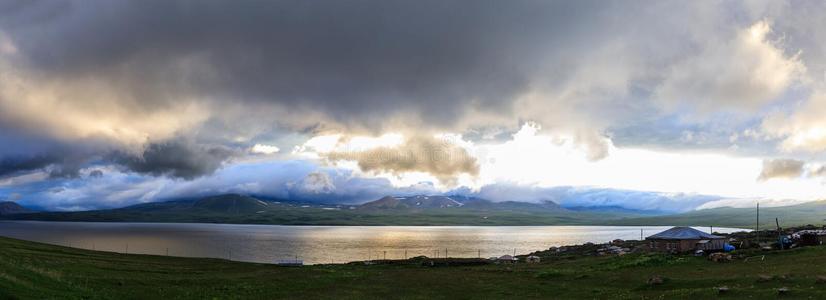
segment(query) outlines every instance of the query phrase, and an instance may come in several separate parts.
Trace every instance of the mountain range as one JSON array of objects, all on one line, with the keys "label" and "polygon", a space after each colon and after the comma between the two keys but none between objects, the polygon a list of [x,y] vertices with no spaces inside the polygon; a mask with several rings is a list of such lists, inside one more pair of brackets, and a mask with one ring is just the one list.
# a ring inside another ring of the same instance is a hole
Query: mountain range
[{"label": "mountain range", "polygon": [[554,202],[550,201],[545,201],[537,203],[519,202],[514,201],[494,202],[479,198],[460,196],[437,196],[415,195],[417,196],[397,197],[386,196],[380,199],[362,204],[356,207],[358,210],[367,211],[386,211],[390,210],[410,212],[420,212],[437,209],[472,210],[486,211],[499,210],[544,212],[558,212],[566,210]]},{"label": "mountain range", "polygon": [[[757,223],[755,210],[750,208],[720,208],[700,210],[679,214],[664,215],[649,211],[636,211],[613,207],[583,207],[565,208],[552,201],[543,201],[535,203],[510,201],[495,202],[479,198],[463,196],[421,195],[411,196],[388,196],[359,205],[334,205],[234,194],[225,194],[206,197],[147,203],[115,209],[72,212],[33,212],[13,203],[0,203],[0,214],[4,219],[62,221],[139,222],[181,222],[300,225],[634,225],[705,226],[752,227]],[[760,226],[764,228],[775,226],[775,217],[784,225],[823,224],[826,220],[826,200],[791,206],[762,208]]]},{"label": "mountain range", "polygon": [[32,212],[32,211],[14,202],[10,201],[3,201],[5,202],[0,202],[0,215],[9,215],[14,214],[27,213]]},{"label": "mountain range", "polygon": [[115,209],[69,212],[40,212],[5,215],[5,219],[30,220],[127,222],[188,222],[301,225],[514,225],[589,224],[599,220],[643,216],[638,214],[606,213],[567,210],[550,201],[534,203],[508,201],[504,202],[495,202],[477,198],[461,196],[430,196],[424,195],[401,197],[385,197],[359,205],[325,204],[234,194],[227,194],[208,197],[146,203]]}]

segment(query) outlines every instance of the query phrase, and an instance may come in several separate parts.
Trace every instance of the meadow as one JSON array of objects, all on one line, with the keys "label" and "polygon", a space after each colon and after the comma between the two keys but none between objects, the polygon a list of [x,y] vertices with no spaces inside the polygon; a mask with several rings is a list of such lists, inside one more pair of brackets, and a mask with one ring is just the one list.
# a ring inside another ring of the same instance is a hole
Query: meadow
[{"label": "meadow", "polygon": [[[776,298],[781,287],[789,290],[783,297],[821,299],[826,298],[826,284],[822,283],[826,270],[826,247],[809,247],[790,250],[740,253],[734,261],[723,263],[712,262],[703,257],[642,253],[635,253],[619,256],[552,255],[542,252],[543,262],[534,263],[468,265],[461,260],[434,260],[423,258],[366,265],[362,263],[292,267],[236,262],[217,259],[187,258],[145,255],[132,255],[76,249],[0,237],[0,299],[284,299],[288,298],[323,299],[576,299],[641,299]],[[660,284],[648,283],[653,276],[663,280]],[[729,291],[721,293],[718,287],[726,287]]]}]

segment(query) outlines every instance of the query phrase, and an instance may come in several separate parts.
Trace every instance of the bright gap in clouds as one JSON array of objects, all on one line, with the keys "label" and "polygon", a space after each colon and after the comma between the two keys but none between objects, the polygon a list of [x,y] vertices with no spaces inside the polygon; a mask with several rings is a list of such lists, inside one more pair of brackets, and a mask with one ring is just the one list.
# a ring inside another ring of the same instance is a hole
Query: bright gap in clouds
[{"label": "bright gap in clouds", "polygon": [[250,152],[258,154],[271,154],[278,153],[280,150],[277,146],[261,144],[255,144],[250,150]]},{"label": "bright gap in clouds", "polygon": [[587,159],[586,153],[574,144],[571,137],[556,137],[540,134],[538,125],[526,124],[512,140],[502,144],[481,146],[475,153],[482,153],[481,183],[508,182],[545,187],[564,186],[585,186],[671,193],[690,193],[749,199],[756,198],[814,200],[823,196],[822,184],[818,179],[807,178],[756,180],[762,169],[762,160],[757,158],[733,157],[727,155],[685,152],[663,152],[651,150],[618,148],[611,146],[610,155],[603,160],[591,161]]},{"label": "bright gap in clouds", "polygon": [[[537,123],[527,123],[506,142],[478,144],[462,139],[460,135],[450,134],[439,134],[434,137],[466,150],[479,164],[479,175],[458,174],[453,182],[443,182],[438,178],[426,172],[363,172],[355,161],[340,160],[331,162],[340,168],[354,170],[358,176],[387,178],[395,187],[406,187],[429,182],[439,189],[445,191],[461,187],[477,190],[486,185],[501,183],[509,183],[527,187],[561,187],[565,186],[603,188],[670,193],[713,195],[736,200],[773,199],[815,200],[823,195],[821,182],[814,178],[775,178],[768,180],[757,180],[763,166],[762,159],[696,152],[670,152],[639,149],[610,147],[610,155],[604,159],[595,161],[588,159],[587,150],[577,143],[574,137],[561,134],[543,133]],[[305,145],[298,147],[294,153],[317,158],[336,151],[365,151],[381,147],[403,147],[404,136],[397,134],[389,134],[377,138],[361,137],[343,138],[339,135],[313,137]]]}]

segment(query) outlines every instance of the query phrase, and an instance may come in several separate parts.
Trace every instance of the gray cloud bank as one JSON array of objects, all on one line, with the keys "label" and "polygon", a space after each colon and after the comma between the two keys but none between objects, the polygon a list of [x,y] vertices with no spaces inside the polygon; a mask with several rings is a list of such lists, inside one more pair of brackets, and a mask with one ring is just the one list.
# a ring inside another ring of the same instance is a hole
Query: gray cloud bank
[{"label": "gray cloud bank", "polygon": [[[615,120],[626,120],[650,106],[649,94],[655,92],[668,104],[703,100],[721,104],[728,101],[765,103],[767,95],[775,95],[787,84],[748,80],[760,67],[798,70],[788,57],[739,44],[739,34],[760,18],[755,16],[739,22],[727,14],[746,13],[756,9],[747,4],[722,6],[720,13],[709,13],[707,6],[673,2],[509,1],[353,1],[343,2],[247,1],[228,4],[222,1],[34,1],[6,2],[0,26],[16,49],[10,64],[27,70],[40,79],[81,85],[68,77],[92,78],[106,83],[137,116],[165,109],[183,109],[176,104],[191,99],[202,104],[209,98],[211,115],[240,102],[249,105],[271,105],[272,111],[310,111],[325,119],[313,121],[281,115],[289,125],[312,126],[314,122],[370,129],[411,125],[435,128],[452,128],[494,122],[514,125],[517,118],[541,119],[546,127],[566,127],[593,135]],[[720,71],[688,68],[707,58],[723,65],[726,60],[747,53],[755,62],[727,72],[723,82],[711,82],[708,75]],[[736,94],[734,87],[742,82],[753,82],[745,91],[765,91],[758,94]],[[68,100],[84,106],[98,103],[94,98]],[[722,26],[728,30],[711,36],[706,29]],[[706,52],[692,53],[693,47]],[[628,106],[625,101],[640,102]],[[698,89],[710,94],[696,94]]]},{"label": "gray cloud bank", "polygon": [[122,165],[134,172],[158,176],[165,175],[187,179],[191,179],[205,175],[211,174],[221,166],[223,162],[233,156],[238,154],[237,150],[222,146],[206,146],[177,141],[149,145],[140,156],[118,153],[111,160]]},{"label": "gray cloud bank", "polygon": [[361,122],[372,125],[384,123],[390,112],[407,111],[437,125],[451,124],[471,104],[483,110],[503,109],[504,101],[524,89],[535,58],[542,53],[534,48],[549,29],[573,21],[573,13],[592,14],[592,9],[577,9],[561,4],[531,2],[509,5],[503,2],[482,2],[470,7],[460,2],[353,1],[349,2],[326,1],[313,3],[288,1],[227,3],[220,1],[71,1],[7,3],[2,24],[4,30],[14,42],[20,63],[46,77],[89,76],[108,81],[126,95],[138,112],[168,107],[168,103],[188,96],[271,103],[291,109],[319,110],[332,121],[346,123]]},{"label": "gray cloud bank", "polygon": [[[0,12],[0,65],[0,113],[3,130],[36,134],[79,143],[89,139],[112,140],[95,155],[104,155],[113,148],[132,155],[113,160],[137,172],[188,178],[210,173],[227,154],[198,150],[205,155],[189,155],[192,149],[179,147],[174,139],[199,136],[192,148],[203,148],[220,142],[231,146],[239,136],[253,137],[279,126],[302,131],[335,128],[378,133],[387,128],[405,131],[463,129],[491,121],[489,114],[500,124],[517,125],[517,119],[511,117],[514,98],[529,91],[533,75],[546,72],[539,67],[550,52],[561,58],[572,55],[566,51],[549,51],[560,47],[587,47],[574,32],[565,32],[578,19],[597,19],[603,5],[530,2],[510,3],[491,1],[470,6],[462,2],[355,1],[314,3],[287,1],[268,2],[174,1],[5,1]],[[211,136],[204,138],[198,129],[211,124],[225,124],[211,129]],[[35,161],[5,162],[6,169]],[[448,171],[429,166],[419,168],[437,171],[439,177]],[[469,164],[460,171],[476,173]],[[60,155],[52,151],[45,151],[44,156]],[[78,163],[93,159],[85,155]]]},{"label": "gray cloud bank", "polygon": [[[0,149],[0,175],[45,168],[57,177],[72,177],[81,166],[105,159],[137,173],[193,179],[216,171],[259,137],[280,130],[310,134],[327,130],[378,133],[392,129],[415,134],[449,130],[461,132],[484,126],[514,126],[525,120],[537,121],[547,130],[571,134],[594,161],[608,156],[608,133],[635,126],[638,136],[664,129],[660,117],[679,124],[662,135],[677,135],[722,113],[725,118],[742,121],[738,126],[757,123],[770,139],[757,147],[774,149],[775,143],[807,132],[819,124],[826,101],[806,101],[802,107],[814,113],[779,111],[763,123],[761,112],[779,101],[802,85],[818,90],[826,60],[820,57],[826,42],[821,30],[823,3],[780,2],[574,1],[300,1],[72,1],[2,1],[0,11],[0,140],[7,131],[19,134],[8,139],[21,147],[37,150],[21,156],[18,150]],[[333,153],[330,158],[356,160],[364,170],[403,172],[421,170],[442,178],[479,173],[472,158],[463,156],[448,165],[431,159],[417,159],[391,148],[364,153]],[[787,146],[780,150],[823,149],[823,138]],[[768,165],[766,179],[782,173],[787,167]],[[405,152],[429,147],[426,140],[415,140]],[[390,157],[377,162],[370,157]]]}]

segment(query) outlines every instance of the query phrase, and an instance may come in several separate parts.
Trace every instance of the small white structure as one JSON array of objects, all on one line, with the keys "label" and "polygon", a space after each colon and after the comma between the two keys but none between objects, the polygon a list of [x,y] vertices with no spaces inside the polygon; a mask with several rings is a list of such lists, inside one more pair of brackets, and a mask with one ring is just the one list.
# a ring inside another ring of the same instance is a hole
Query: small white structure
[{"label": "small white structure", "polygon": [[533,255],[526,257],[526,262],[529,263],[539,263],[541,259],[540,258],[540,257]]},{"label": "small white structure", "polygon": [[504,255],[497,258],[497,260],[498,263],[516,263],[518,260],[518,258],[516,258],[510,255]]}]

